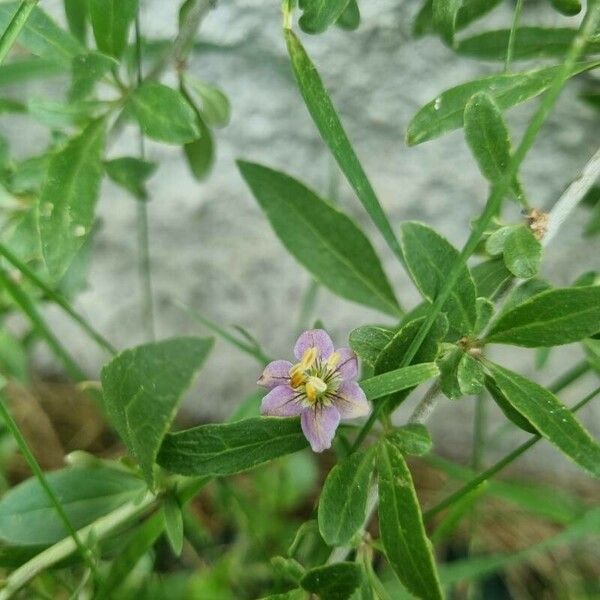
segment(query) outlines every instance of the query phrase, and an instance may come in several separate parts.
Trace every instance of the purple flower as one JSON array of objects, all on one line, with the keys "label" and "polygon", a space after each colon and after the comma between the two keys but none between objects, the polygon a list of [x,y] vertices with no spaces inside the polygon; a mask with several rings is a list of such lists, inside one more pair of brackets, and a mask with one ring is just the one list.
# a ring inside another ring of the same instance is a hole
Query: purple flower
[{"label": "purple flower", "polygon": [[302,429],[314,452],[321,452],[330,447],[338,425],[341,419],[349,419],[366,416],[370,413],[370,406],[363,391],[356,381],[358,370],[357,358],[350,348],[341,348],[334,351],[333,341],[324,330],[317,329],[304,332],[298,339],[294,348],[294,354],[298,362],[294,364],[285,360],[276,360],[267,365],[258,383],[271,391],[262,399],[261,411],[262,415],[289,417],[300,415]]}]

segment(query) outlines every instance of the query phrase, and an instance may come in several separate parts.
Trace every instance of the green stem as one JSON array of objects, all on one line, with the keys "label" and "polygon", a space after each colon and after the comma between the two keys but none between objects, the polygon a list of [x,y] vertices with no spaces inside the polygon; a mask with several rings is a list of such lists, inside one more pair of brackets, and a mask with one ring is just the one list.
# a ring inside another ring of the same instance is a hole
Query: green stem
[{"label": "green stem", "polygon": [[24,458],[56,511],[66,530],[71,537],[69,538],[73,543],[97,580],[99,579],[99,575],[97,571],[96,566],[89,552],[83,543],[65,511],[60,501],[49,484],[39,464],[30,449],[28,444],[6,406],[6,401],[3,394],[0,394],[0,413],[6,425],[16,442]]},{"label": "green stem", "polygon": [[102,348],[111,354],[116,354],[117,350],[78,313],[72,307],[68,301],[44,282],[28,267],[13,254],[0,242],[0,255],[6,259],[49,298],[64,310],[74,321],[78,323],[87,334]]},{"label": "green stem", "polygon": [[[508,454],[492,466],[472,479],[461,488],[446,498],[424,513],[424,519],[428,520],[441,511],[447,508],[468,494],[484,482],[494,476],[542,439],[540,435],[534,435],[527,441]],[[571,412],[575,413],[589,402],[600,393],[600,387],[594,390],[572,408]]]},{"label": "green stem", "polygon": [[506,56],[504,69],[506,73],[509,71],[512,60],[514,53],[514,49],[516,41],[516,35],[518,28],[520,20],[523,7],[523,0],[517,0],[512,24],[509,37]]},{"label": "green stem", "polygon": [[[531,147],[556,101],[576,62],[585,47],[588,38],[595,30],[600,20],[600,1],[590,5],[562,66],[554,79],[527,128],[520,143],[515,152],[504,175],[494,186],[481,216],[478,220],[459,256],[449,272],[423,323],[407,349],[400,367],[409,365],[417,353],[451,293],[465,264],[477,247],[490,222],[498,212],[503,199],[508,192],[520,166]],[[381,403],[373,412],[354,444],[352,452],[359,447],[373,425],[384,403]]]},{"label": "green stem", "polygon": [[2,63],[19,35],[30,15],[36,5],[38,0],[22,0],[22,1],[17,10],[0,39],[0,63]]},{"label": "green stem", "polygon": [[50,330],[41,316],[38,312],[33,302],[23,290],[13,281],[8,273],[0,267],[0,286],[5,288],[12,297],[15,302],[21,309],[41,336],[45,339],[47,343],[56,355],[62,362],[69,375],[76,381],[82,381],[86,379],[85,375],[75,361]]}]

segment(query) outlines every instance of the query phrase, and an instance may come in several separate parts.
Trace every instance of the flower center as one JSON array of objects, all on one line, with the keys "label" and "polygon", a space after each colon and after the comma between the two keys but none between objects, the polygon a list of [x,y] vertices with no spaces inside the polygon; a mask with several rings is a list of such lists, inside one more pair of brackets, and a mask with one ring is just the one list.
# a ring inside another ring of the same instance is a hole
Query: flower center
[{"label": "flower center", "polygon": [[328,387],[326,383],[320,377],[314,376],[309,376],[305,384],[305,393],[308,399],[313,403],[321,396],[327,391]]},{"label": "flower center", "polygon": [[316,348],[309,348],[304,353],[300,361],[293,366],[289,371],[291,387],[298,391],[304,398],[300,401],[309,407],[318,403],[326,405],[330,403],[329,396],[338,389],[341,378],[337,370],[340,359],[339,353],[335,352],[323,363],[318,357]]}]

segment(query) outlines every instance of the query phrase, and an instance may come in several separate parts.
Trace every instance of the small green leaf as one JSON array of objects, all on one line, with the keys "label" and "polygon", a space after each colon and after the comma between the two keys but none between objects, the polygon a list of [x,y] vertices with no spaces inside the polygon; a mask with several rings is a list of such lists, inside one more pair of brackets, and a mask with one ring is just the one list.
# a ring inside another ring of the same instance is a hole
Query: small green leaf
[{"label": "small green leaf", "polygon": [[157,459],[159,464],[167,470],[184,475],[211,475],[216,476],[229,475],[247,470],[278,457],[304,449],[308,443],[301,429],[299,419],[268,417],[247,419],[227,424],[209,424],[172,434],[166,436]]},{"label": "small green leaf", "polygon": [[187,163],[192,174],[198,181],[202,181],[207,177],[211,170],[214,162],[215,154],[213,137],[211,132],[205,123],[200,114],[197,114],[197,124],[200,131],[200,137],[197,139],[184,145],[183,147]]},{"label": "small green leaf", "polygon": [[81,126],[96,118],[100,117],[107,107],[106,103],[99,101],[80,101],[62,102],[38,98],[34,97],[29,100],[27,105],[27,109],[31,116],[38,120],[41,123],[53,129],[59,129],[74,126]]},{"label": "small green leaf", "polygon": [[374,460],[374,453],[372,448],[363,453],[356,452],[338,464],[329,472],[321,493],[318,510],[318,521],[321,534],[326,543],[332,546],[340,546],[347,545],[364,524],[366,518],[369,489]]},{"label": "small green leaf", "polygon": [[163,439],[171,424],[182,396],[206,358],[214,341],[209,338],[182,337],[143,345],[121,352],[102,369],[101,378],[106,411],[109,418],[132,454],[137,457],[148,482],[153,485],[153,466]]},{"label": "small green leaf", "polygon": [[486,365],[496,383],[510,404],[537,429],[537,431],[576,463],[597,477],[600,477],[600,447],[569,410],[548,390],[534,382],[527,379],[518,374],[488,361]]},{"label": "small green leaf", "polygon": [[135,17],[138,5],[138,0],[88,0],[90,17],[96,44],[99,50],[118,59],[123,53],[128,41],[129,29]]},{"label": "small green leaf", "polygon": [[503,255],[506,239],[518,225],[510,225],[506,226],[500,227],[490,234],[485,243],[485,249],[487,253],[493,256]]},{"label": "small green leaf", "polygon": [[551,286],[547,281],[537,278],[533,278],[522,282],[511,290],[507,295],[503,302],[502,307],[497,318],[535,296],[552,288]]},{"label": "small green leaf", "polygon": [[229,123],[231,114],[231,109],[229,101],[227,97],[221,90],[214,86],[205,83],[199,79],[185,72],[183,76],[183,81],[188,90],[195,93],[201,101],[201,113],[204,119],[209,126],[218,127],[224,127]]},{"label": "small green leaf", "polygon": [[[142,480],[125,471],[104,467],[62,469],[45,475],[49,484],[57,496],[74,527],[79,529],[141,495],[147,487]],[[36,478],[30,478],[7,492],[0,501],[0,539],[11,544],[25,545],[42,544],[47,545],[55,543],[69,535],[61,520],[57,518],[56,509]]]},{"label": "small green leaf", "polygon": [[[425,225],[413,222],[406,222],[401,225],[402,235],[402,247],[407,267],[413,280],[425,298],[432,303],[443,285],[451,268],[458,259],[458,252],[447,240]],[[467,267],[463,267],[451,294],[441,310],[448,316],[451,332],[460,336],[474,331],[477,316],[476,311],[476,297],[475,286]]]},{"label": "small green leaf", "polygon": [[52,155],[49,162],[45,180],[40,193],[39,208],[39,225],[43,256],[50,275],[55,279],[59,279],[63,274],[89,234],[94,220],[95,206],[98,198],[101,179],[103,170],[101,161],[105,139],[105,120],[98,120],[90,124],[77,136],[68,141],[65,147]]},{"label": "small green leaf", "polygon": [[397,239],[361,164],[348,139],[330,98],[315,67],[298,39],[291,30],[286,30],[285,34],[287,46],[296,80],[308,110],[323,139],[369,215],[396,256],[401,259],[402,255]]},{"label": "small green leaf", "polygon": [[433,0],[432,5],[432,14],[434,27],[439,33],[442,39],[451,47],[454,42],[454,35],[456,27],[457,14],[464,0]]},{"label": "small green leaf", "polygon": [[499,257],[479,263],[472,268],[471,272],[476,288],[478,297],[495,298],[498,293],[501,292],[512,279],[512,274],[507,270],[502,257]]},{"label": "small green leaf", "polygon": [[492,318],[494,311],[494,304],[488,299],[480,296],[477,300],[477,318],[475,330],[475,333],[479,334],[486,329]]},{"label": "small green leaf", "polygon": [[538,271],[542,256],[542,247],[540,242],[526,225],[521,225],[514,228],[505,239],[503,256],[505,264],[508,270],[516,277],[524,279],[528,279],[536,275]]},{"label": "small green leaf", "polygon": [[517,410],[512,405],[508,400],[493,378],[489,376],[485,376],[485,386],[488,391],[494,400],[506,417],[509,420],[521,429],[529,433],[536,434],[538,433],[537,429]]},{"label": "small green leaf", "polygon": [[87,30],[87,21],[89,14],[88,0],[64,0],[64,4],[65,14],[70,31],[85,45]]},{"label": "small green leaf", "polygon": [[440,372],[440,386],[443,393],[451,400],[459,399],[463,394],[458,379],[458,367],[463,353],[459,348],[454,348],[447,353],[437,362]]},{"label": "small green leaf", "polygon": [[458,364],[457,371],[457,379],[461,392],[465,395],[477,395],[482,391],[484,383],[484,375],[483,368],[480,362],[467,353],[463,352]]},{"label": "small green leaf", "polygon": [[299,20],[300,28],[307,33],[315,34],[325,31],[328,27],[336,22],[344,12],[350,0],[303,0],[300,5],[303,11],[303,13]]},{"label": "small green leaf", "polygon": [[[463,126],[464,108],[472,96],[479,92],[486,92],[493,98],[502,111],[533,98],[544,92],[554,80],[558,71],[562,69],[562,65],[539,68],[526,72],[497,74],[470,81],[446,90],[419,110],[408,125],[407,140],[408,145],[415,145],[440,136],[449,131]],[[576,65],[570,73],[571,77],[597,66],[598,62],[584,62]]]},{"label": "small green leaf", "polygon": [[400,310],[396,299],[378,258],[369,241],[355,224],[339,210],[324,201],[298,181],[284,174],[257,164],[238,161],[241,173],[269,220],[276,233],[291,254],[312,273],[315,279],[338,295],[397,316]]},{"label": "small green leaf", "polygon": [[415,596],[424,600],[442,600],[443,596],[441,590],[431,546],[426,534],[419,504],[409,470],[399,449],[387,439],[383,439],[378,445],[377,465],[379,474],[379,527],[381,539],[389,562],[402,584]]},{"label": "small green leaf", "polygon": [[540,293],[505,313],[494,323],[485,342],[502,343],[528,347],[553,346],[579,341],[600,331],[600,285],[574,288],[553,289]]},{"label": "small green leaf", "polygon": [[0,86],[11,85],[18,83],[22,83],[34,80],[39,80],[62,75],[68,72],[68,66],[62,63],[51,60],[44,60],[40,58],[26,58],[16,60],[0,65]]},{"label": "small green leaf", "polygon": [[350,332],[349,339],[349,343],[351,348],[360,359],[371,366],[374,366],[379,356],[385,347],[394,336],[394,330],[389,328],[377,326],[361,326]]},{"label": "small green leaf", "polygon": [[175,144],[186,144],[196,139],[201,135],[194,109],[178,91],[159,83],[149,82],[137,88],[130,98],[130,105],[145,135],[159,141]]},{"label": "small green leaf", "polygon": [[580,0],[550,0],[551,5],[560,13],[566,16],[574,16],[580,13],[582,9],[582,5]]},{"label": "small green leaf", "polygon": [[104,162],[104,164],[108,177],[116,183],[128,191],[138,200],[147,200],[147,191],[145,187],[145,182],[156,170],[157,164],[152,162],[133,157],[121,157]]},{"label": "small green leaf", "polygon": [[307,572],[300,582],[303,589],[312,593],[317,594],[320,600],[349,600],[356,589],[360,586],[362,578],[362,571],[359,564],[347,562],[341,562],[323,566],[314,568]]},{"label": "small green leaf", "polygon": [[183,517],[181,507],[176,498],[172,495],[167,495],[164,500],[162,506],[166,534],[173,552],[176,556],[180,555],[183,549],[184,535]]},{"label": "small green leaf", "polygon": [[432,362],[416,364],[383,373],[364,380],[360,384],[368,399],[373,400],[392,394],[396,392],[414,387],[423,383],[426,381],[435,377],[439,374],[439,370],[436,364]]},{"label": "small green leaf", "polygon": [[359,28],[361,18],[360,11],[357,0],[349,0],[348,4],[336,22],[336,25],[342,29],[349,31],[353,31]]},{"label": "small green leaf", "polygon": [[403,454],[418,456],[422,456],[428,453],[432,447],[432,441],[428,431],[424,425],[417,423],[410,423],[396,428],[392,433],[387,435],[387,439]]},{"label": "small green leaf", "polygon": [[112,68],[118,64],[114,59],[98,52],[90,52],[74,57],[72,63],[72,81],[68,96],[70,101],[77,101],[85,99],[93,92],[95,84]]}]

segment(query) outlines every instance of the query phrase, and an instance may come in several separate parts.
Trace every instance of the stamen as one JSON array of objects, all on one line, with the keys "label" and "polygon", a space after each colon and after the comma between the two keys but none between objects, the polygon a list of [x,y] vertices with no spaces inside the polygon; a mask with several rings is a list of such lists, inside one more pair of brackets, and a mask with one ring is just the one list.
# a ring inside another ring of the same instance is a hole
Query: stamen
[{"label": "stamen", "polygon": [[305,385],[305,392],[308,399],[313,402],[317,399],[317,397],[327,391],[327,384],[323,380],[318,377],[310,376],[307,381]]},{"label": "stamen", "polygon": [[341,358],[340,353],[336,351],[331,354],[327,360],[326,364],[328,369],[332,371],[336,369],[340,362]]},{"label": "stamen", "polygon": [[303,355],[299,364],[304,370],[306,370],[313,366],[317,358],[318,351],[316,347],[311,347],[306,350]]}]

